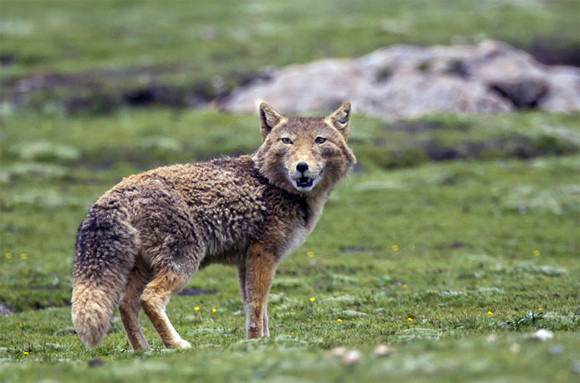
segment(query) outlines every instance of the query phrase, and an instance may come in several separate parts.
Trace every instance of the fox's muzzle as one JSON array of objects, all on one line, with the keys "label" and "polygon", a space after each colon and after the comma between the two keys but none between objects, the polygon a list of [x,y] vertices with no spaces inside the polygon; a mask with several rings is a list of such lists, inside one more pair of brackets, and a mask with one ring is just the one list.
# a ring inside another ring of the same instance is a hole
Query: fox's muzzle
[{"label": "fox's muzzle", "polygon": [[319,180],[319,172],[315,172],[306,162],[301,161],[296,165],[292,171],[289,171],[289,175],[292,183],[294,187],[298,190],[303,192],[312,190],[316,184]]}]

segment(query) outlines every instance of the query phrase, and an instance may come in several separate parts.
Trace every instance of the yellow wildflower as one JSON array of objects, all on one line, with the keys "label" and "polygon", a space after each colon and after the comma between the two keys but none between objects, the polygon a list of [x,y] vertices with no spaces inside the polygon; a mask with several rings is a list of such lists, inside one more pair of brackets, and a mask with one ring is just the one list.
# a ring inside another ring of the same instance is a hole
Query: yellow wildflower
[{"label": "yellow wildflower", "polygon": [[12,258],[12,254],[10,252],[6,252],[5,254],[5,258],[7,259],[11,259]]},{"label": "yellow wildflower", "polygon": [[533,251],[533,255],[536,256],[540,256],[541,254],[541,252],[540,251],[536,249],[536,250]]},{"label": "yellow wildflower", "polygon": [[494,313],[490,311],[489,310],[487,314],[490,316],[494,315],[492,314]]},{"label": "yellow wildflower", "polygon": [[213,312],[215,314],[217,311],[217,309],[213,308],[212,310],[212,314]]},{"label": "yellow wildflower", "polygon": [[201,308],[197,306],[193,309],[196,311],[199,311],[200,309]]},{"label": "yellow wildflower", "polygon": [[413,318],[409,317],[408,320],[408,322],[412,322],[415,320]]},{"label": "yellow wildflower", "polygon": [[340,318],[338,318],[337,321],[338,323],[342,323],[344,321]]},{"label": "yellow wildflower", "polygon": [[21,253],[20,256],[21,259],[26,260],[27,258],[27,254],[25,253]]},{"label": "yellow wildflower", "polygon": [[316,298],[315,297],[311,297],[310,300],[311,302],[315,302],[316,300]]},{"label": "yellow wildflower", "polygon": [[393,244],[391,247],[392,250],[396,252],[397,251],[399,251],[399,246],[397,244]]},{"label": "yellow wildflower", "polygon": [[306,253],[307,257],[312,258],[314,257],[314,253],[313,251],[309,251]]}]

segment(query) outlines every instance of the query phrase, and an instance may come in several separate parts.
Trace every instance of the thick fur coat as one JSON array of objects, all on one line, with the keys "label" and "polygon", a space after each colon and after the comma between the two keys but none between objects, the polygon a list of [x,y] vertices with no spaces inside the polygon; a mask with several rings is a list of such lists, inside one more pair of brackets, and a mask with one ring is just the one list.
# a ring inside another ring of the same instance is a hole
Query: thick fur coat
[{"label": "thick fur coat", "polygon": [[147,314],[167,348],[185,348],[190,346],[174,329],[164,310],[172,294],[183,288],[199,268],[215,263],[237,266],[246,315],[246,332],[249,339],[268,335],[267,298],[277,265],[283,257],[302,244],[317,223],[328,195],[339,180],[346,175],[356,160],[346,143],[350,125],[350,104],[346,103],[327,118],[286,118],[263,103],[259,110],[263,143],[255,153],[234,158],[220,158],[209,162],[163,167],[125,178],[96,201],[79,227],[77,238],[73,272],[72,319],[79,337],[90,348],[96,347],[107,333],[117,304],[129,341],[135,350],[149,349],[149,345],[142,332],[138,319],[141,308]]}]

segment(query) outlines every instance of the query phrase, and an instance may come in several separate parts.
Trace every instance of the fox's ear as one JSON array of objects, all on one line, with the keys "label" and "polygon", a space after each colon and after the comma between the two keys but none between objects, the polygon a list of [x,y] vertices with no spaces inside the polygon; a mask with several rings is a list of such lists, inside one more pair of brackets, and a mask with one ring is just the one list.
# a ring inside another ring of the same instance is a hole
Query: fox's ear
[{"label": "fox's ear", "polygon": [[264,141],[274,127],[275,127],[285,120],[285,117],[276,112],[275,110],[265,103],[261,103],[259,107],[259,112],[261,128],[261,133]]},{"label": "fox's ear", "polygon": [[340,132],[343,136],[345,141],[348,137],[350,125],[351,107],[350,101],[347,101],[338,109],[328,117],[327,116],[327,121]]}]

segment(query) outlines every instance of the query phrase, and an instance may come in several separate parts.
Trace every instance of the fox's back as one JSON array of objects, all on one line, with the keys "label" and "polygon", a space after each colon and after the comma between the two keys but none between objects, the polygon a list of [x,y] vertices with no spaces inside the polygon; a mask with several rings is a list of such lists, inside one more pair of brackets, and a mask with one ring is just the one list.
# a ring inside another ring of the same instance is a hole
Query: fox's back
[{"label": "fox's back", "polygon": [[253,162],[247,155],[236,158],[221,158],[209,162],[162,167],[126,178],[97,201],[96,206],[111,199],[123,198],[130,212],[132,225],[140,232],[142,245],[148,247],[167,245],[174,246],[177,252],[188,242],[193,243],[197,252],[217,257],[241,250],[252,240],[260,236],[264,226],[267,203],[265,195],[269,186],[266,180],[257,173],[253,166]]}]

